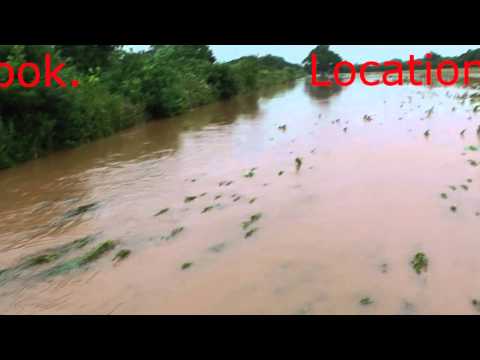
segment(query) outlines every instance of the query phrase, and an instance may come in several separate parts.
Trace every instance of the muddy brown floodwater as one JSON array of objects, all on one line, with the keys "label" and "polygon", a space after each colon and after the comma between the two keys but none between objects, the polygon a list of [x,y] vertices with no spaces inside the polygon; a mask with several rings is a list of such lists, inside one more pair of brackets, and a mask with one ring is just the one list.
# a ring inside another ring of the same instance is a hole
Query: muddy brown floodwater
[{"label": "muddy brown floodwater", "polygon": [[[480,120],[468,98],[464,103],[454,95],[473,94],[474,89],[433,87],[367,87],[358,82],[344,89],[311,91],[303,79],[296,83],[196,109],[184,115],[146,124],[79,148],[59,153],[0,172],[0,270],[0,313],[18,314],[476,314],[472,300],[480,298],[480,173],[475,161],[480,161],[478,146],[477,128]],[[20,264],[30,257],[46,253],[89,235],[87,243],[25,267]],[[84,262],[77,260],[106,240],[114,240],[116,247]],[[417,274],[409,263],[418,251],[428,255],[428,271]],[[72,260],[77,265],[48,277],[44,271]],[[111,261],[120,249],[130,249],[130,255],[121,261]]]}]

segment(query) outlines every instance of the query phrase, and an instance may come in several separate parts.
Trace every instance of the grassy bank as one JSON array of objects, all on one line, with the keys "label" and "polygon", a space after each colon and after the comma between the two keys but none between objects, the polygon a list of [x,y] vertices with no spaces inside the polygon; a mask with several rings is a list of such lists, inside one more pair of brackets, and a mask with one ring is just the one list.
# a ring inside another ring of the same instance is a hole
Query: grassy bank
[{"label": "grassy bank", "polygon": [[[0,89],[0,169],[13,166],[18,163],[39,157],[56,150],[74,147],[111,134],[145,120],[175,115],[195,107],[298,78],[306,74],[300,66],[287,63],[281,58],[272,56],[256,57],[244,57],[228,63],[218,63],[207,45],[156,45],[147,51],[139,53],[126,52],[117,46],[86,45],[72,46],[38,45],[0,45],[0,62],[7,62],[16,68],[25,61],[37,63],[42,69],[44,54],[49,52],[56,63],[67,63],[60,76],[68,83],[75,78],[81,83],[78,88],[41,87],[29,89],[14,85],[6,89]],[[7,71],[0,71],[0,83],[7,79]],[[26,72],[25,79],[28,83],[35,74]]]}]

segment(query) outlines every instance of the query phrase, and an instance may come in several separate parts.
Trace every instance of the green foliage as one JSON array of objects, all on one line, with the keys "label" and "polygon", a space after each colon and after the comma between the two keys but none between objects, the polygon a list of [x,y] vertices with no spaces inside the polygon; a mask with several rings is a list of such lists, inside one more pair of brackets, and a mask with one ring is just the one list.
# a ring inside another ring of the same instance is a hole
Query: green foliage
[{"label": "green foliage", "polygon": [[411,262],[411,264],[416,273],[419,274],[423,271],[426,271],[428,266],[428,262],[429,262],[427,257],[424,253],[420,252],[419,251],[414,257]]},{"label": "green foliage", "polygon": [[[192,108],[282,82],[290,81],[305,75],[301,66],[288,63],[281,58],[273,56],[256,57],[251,55],[228,63],[218,64],[210,48],[206,45],[154,45],[147,51],[139,53],[128,52],[116,45],[0,45],[0,61],[7,61],[15,68],[26,61],[34,62],[43,68],[45,53],[52,54],[52,69],[61,63],[67,63],[60,73],[61,78],[68,84],[74,79],[79,81],[78,88],[60,88],[55,84],[50,89],[40,86],[26,90],[16,83],[7,89],[0,89],[0,168],[6,168],[27,160],[37,158],[52,151],[76,146],[115,133],[149,117],[170,116],[184,112]],[[25,78],[27,82],[35,76],[33,72],[25,71]],[[6,81],[7,71],[0,71],[0,82]],[[44,75],[42,70],[41,85]]]},{"label": "green foliage", "polygon": [[316,69],[319,74],[328,72],[332,71],[334,67],[338,62],[342,61],[342,58],[336,53],[331,50],[329,45],[319,45],[312,50],[311,50],[308,56],[304,59],[302,63],[304,66],[306,71],[310,73],[312,72],[312,54],[316,54],[317,60],[317,65]]}]

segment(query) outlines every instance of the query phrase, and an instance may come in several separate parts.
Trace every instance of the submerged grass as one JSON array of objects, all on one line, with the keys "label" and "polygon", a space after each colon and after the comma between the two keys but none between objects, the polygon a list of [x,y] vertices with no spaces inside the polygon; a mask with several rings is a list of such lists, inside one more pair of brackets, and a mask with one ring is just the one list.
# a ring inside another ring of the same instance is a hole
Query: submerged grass
[{"label": "submerged grass", "polygon": [[83,255],[76,257],[65,262],[57,265],[41,273],[40,275],[46,277],[56,276],[77,269],[97,260],[108,252],[115,248],[116,245],[114,241],[108,240],[100,244]]},{"label": "submerged grass", "polygon": [[174,229],[173,229],[170,234],[166,236],[162,236],[161,239],[164,240],[168,240],[166,241],[173,239],[175,237],[184,230],[184,227],[178,227]]}]

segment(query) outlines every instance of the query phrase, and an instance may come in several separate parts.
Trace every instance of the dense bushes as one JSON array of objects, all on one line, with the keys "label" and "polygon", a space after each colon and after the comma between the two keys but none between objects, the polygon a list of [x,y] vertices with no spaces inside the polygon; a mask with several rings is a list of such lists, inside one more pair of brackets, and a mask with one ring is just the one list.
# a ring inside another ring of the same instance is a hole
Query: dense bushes
[{"label": "dense bushes", "polygon": [[[19,162],[38,157],[53,150],[71,147],[103,137],[130,126],[148,117],[171,116],[201,105],[273,84],[290,80],[303,76],[304,72],[300,66],[290,64],[277,57],[245,57],[229,63],[218,64],[209,47],[204,45],[157,45],[142,53],[128,53],[117,46],[109,45],[52,46],[48,45],[1,45],[0,50],[0,62],[8,62],[15,67],[28,60],[42,67],[45,53],[50,53],[56,63],[66,62],[66,66],[61,72],[62,78],[68,83],[73,79],[79,80],[80,86],[75,88],[42,87],[27,89],[14,85],[7,89],[0,89],[0,168],[9,167]],[[5,81],[6,71],[0,71],[0,82]]]}]

